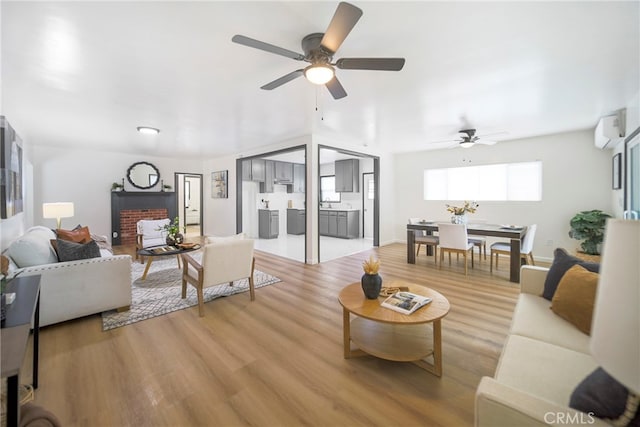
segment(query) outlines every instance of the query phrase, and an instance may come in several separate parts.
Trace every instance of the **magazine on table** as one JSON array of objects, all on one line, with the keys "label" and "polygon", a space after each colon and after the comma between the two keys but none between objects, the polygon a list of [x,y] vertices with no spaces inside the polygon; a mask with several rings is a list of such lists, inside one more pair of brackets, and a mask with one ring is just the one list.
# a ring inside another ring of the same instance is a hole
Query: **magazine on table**
[{"label": "magazine on table", "polygon": [[421,307],[431,302],[432,298],[405,291],[400,291],[390,296],[382,302],[381,306],[407,315],[413,313]]}]

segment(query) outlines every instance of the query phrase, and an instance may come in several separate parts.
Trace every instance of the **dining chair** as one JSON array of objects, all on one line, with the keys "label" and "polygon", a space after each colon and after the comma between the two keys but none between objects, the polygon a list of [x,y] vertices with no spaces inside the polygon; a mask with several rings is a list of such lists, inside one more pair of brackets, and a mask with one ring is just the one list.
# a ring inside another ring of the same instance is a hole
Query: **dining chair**
[{"label": "dining chair", "polygon": [[[479,259],[483,258],[482,257],[483,252],[485,261],[486,259],[486,244],[487,240],[486,237],[473,235],[469,238],[469,242],[473,243],[475,247],[478,247]],[[476,224],[486,224],[488,221],[484,219],[474,219],[472,222]]]},{"label": "dining chair", "polygon": [[[422,230],[414,230],[415,240],[417,247],[416,255],[418,257],[421,245],[430,246],[434,249],[433,250],[434,261],[437,265],[437,249],[439,242],[439,236],[428,235]],[[420,222],[420,218],[409,218],[409,224],[416,224]],[[426,254],[426,247],[425,252]]]},{"label": "dining chair", "polygon": [[[527,264],[535,265],[534,259],[532,253],[532,249],[537,227],[537,224],[528,225],[527,231],[521,243],[520,256],[525,262]],[[496,269],[498,269],[498,261],[499,255],[505,255],[510,256],[511,252],[511,247],[510,242],[495,242],[490,247],[490,273],[493,269],[493,257],[495,253],[495,261]]]},{"label": "dining chair", "polygon": [[474,245],[469,241],[466,224],[457,224],[441,223],[438,224],[439,234],[440,258],[440,267],[441,269],[444,258],[444,253],[447,252],[449,256],[449,265],[451,265],[451,253],[462,254],[464,258],[465,274],[466,276],[468,273],[468,254],[471,253],[471,267],[474,268]]},{"label": "dining chair", "polygon": [[204,288],[226,283],[232,286],[235,280],[248,278],[251,301],[255,300],[254,281],[254,270],[255,260],[253,255],[254,247],[254,241],[238,235],[231,238],[216,241],[206,244],[203,249],[201,262],[197,261],[187,253],[181,254],[183,262],[182,289],[182,299],[186,298],[187,284],[193,285],[196,289],[200,317],[204,317]]},{"label": "dining chair", "polygon": [[163,227],[167,225],[171,222],[169,218],[157,220],[141,220],[136,223],[136,229],[137,233],[136,238],[136,259],[140,259],[141,264],[144,262],[144,257],[138,255],[138,250],[149,247],[162,245],[166,244],[166,236],[167,234]]}]

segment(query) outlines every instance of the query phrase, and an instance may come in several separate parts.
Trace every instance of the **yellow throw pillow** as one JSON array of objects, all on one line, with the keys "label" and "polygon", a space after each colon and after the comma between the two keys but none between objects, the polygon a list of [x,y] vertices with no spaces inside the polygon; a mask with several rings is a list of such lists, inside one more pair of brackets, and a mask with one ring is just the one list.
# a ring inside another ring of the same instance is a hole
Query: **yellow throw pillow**
[{"label": "yellow throw pillow", "polygon": [[553,312],[577,327],[578,329],[586,334],[590,335],[593,311],[595,300],[599,274],[591,272],[579,265],[574,265],[562,276],[557,289],[552,299],[552,304],[551,308]]}]

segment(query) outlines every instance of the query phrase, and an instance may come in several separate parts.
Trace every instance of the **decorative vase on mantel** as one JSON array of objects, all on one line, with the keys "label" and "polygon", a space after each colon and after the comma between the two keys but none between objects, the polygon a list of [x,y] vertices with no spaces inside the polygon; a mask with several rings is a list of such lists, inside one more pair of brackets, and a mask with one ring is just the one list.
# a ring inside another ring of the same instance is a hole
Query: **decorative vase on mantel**
[{"label": "decorative vase on mantel", "polygon": [[380,293],[382,286],[382,277],[378,274],[365,274],[361,277],[361,285],[364,293],[367,299],[377,299]]},{"label": "decorative vase on mantel", "polygon": [[460,215],[453,215],[451,218],[451,222],[454,224],[467,224],[468,219],[466,215],[464,214]]}]

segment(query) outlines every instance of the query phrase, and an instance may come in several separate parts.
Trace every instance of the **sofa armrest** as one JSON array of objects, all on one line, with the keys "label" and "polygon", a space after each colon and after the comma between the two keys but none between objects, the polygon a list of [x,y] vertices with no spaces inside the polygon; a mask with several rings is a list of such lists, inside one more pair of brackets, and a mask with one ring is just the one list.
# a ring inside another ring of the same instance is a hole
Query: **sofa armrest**
[{"label": "sofa armrest", "polygon": [[40,325],[43,326],[109,310],[131,306],[131,256],[127,255],[112,256],[34,266],[21,269],[20,276],[41,275],[40,283],[41,289]]},{"label": "sofa armrest", "polygon": [[543,295],[544,288],[544,284],[549,268],[525,265],[521,267],[520,281],[521,289],[521,293],[527,293],[539,296]]},{"label": "sofa armrest", "polygon": [[517,426],[521,427],[546,426],[586,425],[600,427],[611,426],[602,420],[592,415],[536,397],[521,390],[507,386],[489,377],[482,377],[476,393],[474,427],[508,427]]}]

